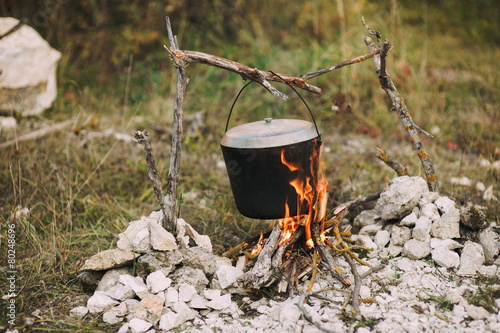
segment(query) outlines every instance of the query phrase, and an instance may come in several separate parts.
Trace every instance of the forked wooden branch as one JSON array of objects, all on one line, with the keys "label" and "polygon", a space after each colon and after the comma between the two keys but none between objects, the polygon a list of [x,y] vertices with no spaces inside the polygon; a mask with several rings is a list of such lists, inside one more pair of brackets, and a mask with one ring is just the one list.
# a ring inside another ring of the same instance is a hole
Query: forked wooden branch
[{"label": "forked wooden branch", "polygon": [[[383,43],[380,54],[373,57],[376,67],[378,76],[382,87],[390,99],[393,105],[392,109],[397,111],[399,118],[405,129],[413,147],[421,161],[426,176],[426,180],[431,191],[439,192],[439,186],[435,170],[434,165],[419,136],[419,132],[431,137],[431,135],[420,128],[415,124],[408,110],[403,98],[401,97],[392,80],[386,70],[386,58],[387,54],[392,47],[386,39]],[[372,39],[366,36],[365,43],[372,52],[377,49]],[[380,48],[380,33],[371,31],[363,19],[362,22],[370,34],[377,36],[378,43]]]},{"label": "forked wooden branch", "polygon": [[[187,75],[185,70],[187,63],[181,59],[175,59],[175,63],[177,78],[176,95],[174,105],[174,115],[172,139],[170,162],[168,177],[167,190],[164,199],[166,210],[166,217],[164,221],[163,227],[169,231],[174,231],[172,227],[176,225],[177,190],[180,170],[183,128],[183,114],[185,97],[190,79]],[[171,46],[171,50],[179,50],[177,38],[173,35],[169,18],[167,16],[166,20],[167,30]]]}]

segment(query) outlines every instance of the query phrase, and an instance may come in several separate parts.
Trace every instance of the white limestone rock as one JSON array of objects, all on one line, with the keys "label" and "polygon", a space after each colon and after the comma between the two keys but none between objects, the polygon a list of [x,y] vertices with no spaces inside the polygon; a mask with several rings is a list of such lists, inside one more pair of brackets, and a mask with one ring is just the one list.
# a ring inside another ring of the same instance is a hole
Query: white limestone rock
[{"label": "white limestone rock", "polygon": [[492,277],[496,276],[497,272],[497,266],[495,265],[482,265],[478,271],[479,274],[484,275],[488,277]]},{"label": "white limestone rock", "polygon": [[357,245],[368,248],[368,249],[372,250],[376,250],[378,247],[376,243],[372,240],[370,236],[366,235],[354,235],[350,238],[355,241],[356,245]]},{"label": "white limestone rock", "polygon": [[489,228],[480,232],[478,236],[478,242],[483,248],[484,253],[485,257],[485,261],[487,264],[491,264],[494,262],[494,258],[498,255],[500,251],[492,230]]},{"label": "white limestone rock", "polygon": [[[9,111],[21,111],[23,116],[39,114],[51,106],[57,95],[57,84],[56,75],[57,63],[61,56],[60,52],[54,49],[30,26],[25,25],[0,40],[0,110]],[[0,19],[0,35],[4,34],[20,22],[16,18],[4,17]]]},{"label": "white limestone rock", "polygon": [[439,194],[438,192],[434,192],[428,191],[430,192],[424,192],[421,197],[418,204],[421,208],[422,207],[437,200],[439,198]]},{"label": "white limestone rock", "polygon": [[207,309],[208,307],[207,303],[209,302],[203,297],[197,294],[192,297],[192,299],[186,304],[191,308],[199,310],[202,309]]},{"label": "white limestone rock", "polygon": [[391,242],[389,244],[388,251],[389,255],[393,257],[395,257],[399,255],[403,250],[403,247],[399,245],[394,245],[391,240]]},{"label": "white limestone rock", "polygon": [[117,323],[122,322],[127,314],[127,305],[126,303],[122,303],[114,307],[103,313],[103,321],[109,324],[113,325]]},{"label": "white limestone rock", "polygon": [[463,245],[462,245],[456,241],[451,239],[447,239],[431,238],[430,244],[432,249],[443,247],[449,250],[460,249],[458,248],[463,248]]},{"label": "white limestone rock", "polygon": [[128,322],[124,324],[123,324],[117,332],[118,333],[127,333],[129,330],[129,324]]},{"label": "white limestone rock", "polygon": [[230,286],[237,281],[238,278],[243,275],[243,271],[240,269],[236,267],[229,265],[223,265],[216,271],[216,275],[222,289],[225,289]]},{"label": "white limestone rock", "polygon": [[360,227],[362,228],[366,226],[376,224],[380,219],[380,215],[374,210],[364,210],[355,217],[353,224],[354,227]]},{"label": "white limestone rock", "polygon": [[475,274],[481,267],[485,261],[484,253],[483,249],[481,245],[473,242],[467,241],[464,246],[460,259],[460,266],[457,272],[457,275],[470,275]]},{"label": "white limestone rock", "polygon": [[415,239],[411,239],[404,244],[403,249],[403,255],[406,256],[411,259],[416,260],[421,259],[425,257],[431,253],[431,250],[429,242],[421,241]]},{"label": "white limestone rock", "polygon": [[[417,221],[414,228],[412,232],[412,237],[417,240],[420,241],[426,242],[430,242],[430,232],[432,224],[432,220],[427,217],[428,216],[422,215]],[[437,212],[437,207],[436,210]]]},{"label": "white limestone rock", "polygon": [[189,284],[195,287],[198,293],[202,291],[206,287],[209,282],[202,270],[194,268],[188,266],[184,266],[177,269],[172,273],[168,277],[172,279],[174,286],[178,286],[183,283]]},{"label": "white limestone rock", "polygon": [[455,238],[460,238],[459,220],[460,222],[460,211],[454,207],[454,209],[450,209],[443,213],[440,219],[434,222],[433,222],[431,230],[431,236],[438,238],[444,239]]},{"label": "white limestone rock", "polygon": [[163,331],[169,331],[173,329],[182,324],[177,318],[177,314],[169,309],[167,309],[165,313],[161,315],[161,316],[159,324],[159,329]]},{"label": "white limestone rock", "polygon": [[159,329],[163,331],[168,331],[168,332],[176,328],[185,323],[184,316],[168,309],[167,308],[166,312],[161,315],[161,318],[159,324]]},{"label": "white limestone rock", "polygon": [[179,286],[178,290],[179,296],[179,301],[182,302],[186,303],[192,300],[197,293],[197,290],[193,286],[189,284],[184,283],[180,285]]},{"label": "white limestone rock", "polygon": [[122,284],[122,283],[118,283],[112,287],[105,292],[106,294],[107,295],[114,299],[122,301],[133,298],[136,295],[134,291],[128,286]]},{"label": "white limestone rock", "polygon": [[443,246],[442,246],[435,248],[431,251],[431,255],[434,262],[440,266],[442,267],[449,268],[455,268],[459,266],[460,262],[460,258],[458,254],[459,253],[454,252]]},{"label": "white limestone rock", "polygon": [[135,317],[146,321],[154,325],[159,321],[162,313],[163,307],[163,301],[160,297],[154,296],[143,298],[135,308],[134,313]]},{"label": "white limestone rock", "polygon": [[95,271],[106,270],[116,268],[127,265],[132,263],[134,259],[137,255],[133,252],[125,250],[117,249],[109,249],[111,250],[106,250],[99,253],[86,260],[83,266],[80,270],[82,271],[91,270]]},{"label": "white limestone rock", "polygon": [[418,219],[417,214],[413,211],[412,213],[406,216],[400,221],[400,225],[402,226],[409,227],[413,227]]},{"label": "white limestone rock", "polygon": [[404,227],[394,226],[391,231],[391,244],[395,245],[402,246],[409,240],[411,239],[411,229]]},{"label": "white limestone rock", "polygon": [[130,223],[126,230],[118,235],[119,239],[117,243],[117,247],[124,250],[133,251],[140,253],[145,253],[149,251],[151,247],[150,240],[149,221],[139,220]]},{"label": "white limestone rock", "polygon": [[459,303],[464,307],[470,317],[475,320],[482,320],[486,318],[490,315],[488,311],[482,307],[476,306],[473,305],[468,303],[467,301],[463,300],[463,301]]},{"label": "white limestone rock", "polygon": [[149,225],[150,237],[150,244],[153,249],[159,251],[171,251],[177,249],[178,247],[177,243],[174,236],[169,232],[162,227],[158,222],[154,221],[150,221]]},{"label": "white limestone rock", "polygon": [[183,302],[179,302],[169,307],[178,315],[178,317],[183,323],[187,321],[192,320],[195,318],[197,312],[191,309],[186,303]]},{"label": "white limestone rock", "polygon": [[134,277],[130,275],[121,275],[119,279],[120,282],[125,285],[131,288],[135,293],[141,300],[147,297],[153,296],[153,294],[151,293],[141,277]]},{"label": "white limestone rock", "polygon": [[216,289],[207,289],[203,290],[203,295],[206,299],[211,300],[215,298],[220,297],[221,293],[221,291]]},{"label": "white limestone rock", "polygon": [[388,188],[380,195],[375,208],[376,212],[385,220],[399,219],[409,214],[418,203],[423,193],[428,191],[428,187],[426,181],[421,177],[413,177],[404,176],[395,178],[391,181]]},{"label": "white limestone rock", "polygon": [[180,250],[183,256],[183,264],[195,268],[200,269],[206,274],[211,275],[215,274],[218,269],[222,266],[232,264],[230,259],[221,257],[207,251],[201,247],[197,246],[198,247],[185,248],[181,248]]},{"label": "white limestone rock", "polygon": [[428,218],[433,222],[438,220],[439,218],[440,220],[440,215],[437,206],[433,203],[429,203],[421,207],[421,216],[424,216]]},{"label": "white limestone rock", "polygon": [[70,310],[70,317],[78,319],[82,319],[89,311],[87,307],[83,306],[79,306]]},{"label": "white limestone rock", "polygon": [[144,333],[148,331],[153,325],[147,321],[137,318],[133,318],[129,323],[129,328],[132,333]]},{"label": "white limestone rock", "polygon": [[124,267],[108,270],[103,276],[99,282],[98,287],[97,285],[96,291],[107,291],[118,283],[119,283],[119,279],[120,275],[127,274],[131,274],[132,272],[132,268],[128,266]]},{"label": "white limestone rock", "polygon": [[208,252],[212,252],[212,245],[210,239],[207,235],[201,235],[193,228],[183,219],[179,218],[177,221],[177,239],[180,244],[187,248],[189,247],[189,239],[193,240],[196,244],[198,246]]},{"label": "white limestone rock", "polygon": [[96,291],[93,296],[89,298],[87,302],[87,306],[89,313],[93,314],[100,313],[104,311],[108,308],[117,304],[119,302],[115,300],[105,294],[105,292],[101,291]]},{"label": "white limestone rock", "polygon": [[368,225],[364,227],[359,230],[358,235],[367,235],[371,236],[375,235],[378,231],[382,230],[383,225],[382,224],[381,222],[377,222],[376,224]]},{"label": "white limestone rock", "polygon": [[449,211],[456,209],[456,206],[454,201],[449,198],[444,196],[440,196],[434,203],[437,207],[439,211],[443,214]]},{"label": "white limestone rock", "polygon": [[216,310],[222,310],[227,308],[231,306],[231,294],[224,294],[226,295],[221,295],[217,297],[213,297],[207,304],[208,307],[213,309]]},{"label": "white limestone rock", "polygon": [[160,270],[157,271],[152,273],[147,276],[146,281],[147,286],[149,289],[151,293],[156,294],[165,290],[171,285],[172,281],[170,278],[166,277],[164,273]]},{"label": "white limestone rock", "polygon": [[174,288],[173,287],[169,287],[165,292],[165,305],[168,306],[172,305],[178,302],[179,302],[179,295],[178,291]]},{"label": "white limestone rock", "polygon": [[386,230],[382,230],[377,232],[374,238],[374,241],[378,248],[382,248],[386,246],[389,243],[390,239],[390,233]]}]

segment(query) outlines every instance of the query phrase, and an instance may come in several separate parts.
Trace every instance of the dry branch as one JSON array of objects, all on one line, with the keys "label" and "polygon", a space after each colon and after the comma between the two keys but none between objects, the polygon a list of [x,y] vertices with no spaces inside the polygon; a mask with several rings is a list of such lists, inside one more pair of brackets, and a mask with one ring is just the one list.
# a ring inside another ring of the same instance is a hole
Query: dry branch
[{"label": "dry branch", "polygon": [[276,75],[268,71],[263,71],[256,68],[253,68],[231,60],[205,53],[195,51],[179,50],[174,50],[171,48],[165,47],[169,53],[179,60],[181,60],[187,63],[199,63],[222,68],[240,75],[245,80],[252,80],[262,85],[274,96],[285,101],[288,97],[284,94],[280,92],[269,83],[269,81],[282,82],[282,78],[289,84],[297,87],[317,94],[321,93],[321,89],[315,86],[306,83],[304,79],[300,77],[296,77],[283,74]]},{"label": "dry branch", "polygon": [[148,175],[150,179],[156,196],[161,208],[163,215],[161,223],[169,232],[173,232],[176,224],[170,224],[166,219],[166,211],[167,211],[163,197],[162,184],[161,176],[156,167],[155,161],[152,152],[151,142],[147,131],[135,131],[135,138],[136,142],[143,145],[149,170]]},{"label": "dry branch", "polygon": [[62,130],[67,127],[71,126],[73,124],[73,120],[66,120],[66,121],[49,126],[18,137],[16,139],[10,140],[0,144],[0,149],[6,148],[12,145],[16,144],[20,142],[32,140],[40,138],[51,133],[56,132]]},{"label": "dry branch", "polygon": [[274,273],[274,270],[272,266],[272,257],[275,252],[277,246],[281,236],[281,229],[278,224],[276,224],[261,251],[253,268],[238,279],[238,283],[245,288],[258,288],[267,283],[272,277]]},{"label": "dry branch", "polygon": [[[177,190],[180,170],[183,128],[183,114],[185,97],[190,79],[187,75],[185,70],[187,63],[181,59],[176,58],[174,55],[170,54],[174,62],[176,68],[177,78],[176,94],[174,106],[174,115],[172,139],[171,152],[167,191],[164,200],[166,208],[166,216],[163,227],[168,230],[174,230],[169,228],[176,223]],[[176,37],[173,35],[169,18],[166,18],[167,30],[171,46],[171,50],[175,51],[179,49]]]},{"label": "dry branch", "polygon": [[399,176],[412,176],[407,166],[404,165],[394,159],[384,151],[381,149],[377,147],[376,150],[376,157],[378,158],[385,163],[395,171],[398,175]]},{"label": "dry branch", "polygon": [[[430,191],[439,192],[439,187],[433,162],[427,152],[419,136],[419,132],[431,137],[431,135],[420,128],[415,124],[405,104],[404,100],[400,95],[386,70],[386,57],[388,52],[392,47],[386,39],[382,45],[382,49],[379,55],[373,57],[377,69],[377,73],[382,87],[392,102],[393,107],[392,109],[396,110],[410,140],[420,159],[423,166],[427,181]],[[365,43],[372,52],[376,51],[376,46],[371,38],[365,37]],[[380,33],[371,31],[363,19],[362,21],[369,33],[377,36],[378,43],[380,44]]]},{"label": "dry branch", "polygon": [[311,79],[320,75],[322,75],[345,66],[355,64],[364,61],[373,57],[378,54],[382,51],[379,49],[368,54],[347,60],[332,66],[313,72],[302,75],[301,78],[305,81]]}]

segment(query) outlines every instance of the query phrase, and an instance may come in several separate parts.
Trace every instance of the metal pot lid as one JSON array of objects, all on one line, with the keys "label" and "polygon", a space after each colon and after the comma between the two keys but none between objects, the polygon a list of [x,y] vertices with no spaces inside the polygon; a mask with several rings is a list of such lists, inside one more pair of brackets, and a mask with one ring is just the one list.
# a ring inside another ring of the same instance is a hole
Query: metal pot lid
[{"label": "metal pot lid", "polygon": [[239,125],[227,131],[221,141],[222,146],[234,148],[264,148],[277,147],[307,141],[319,136],[314,125],[310,122],[304,120],[288,119],[278,119],[266,118],[265,120]]}]

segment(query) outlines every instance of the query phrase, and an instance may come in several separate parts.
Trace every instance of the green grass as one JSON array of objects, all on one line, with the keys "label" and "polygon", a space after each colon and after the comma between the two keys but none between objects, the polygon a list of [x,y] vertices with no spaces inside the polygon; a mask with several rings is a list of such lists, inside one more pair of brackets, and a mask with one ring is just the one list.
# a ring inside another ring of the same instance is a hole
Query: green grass
[{"label": "green grass", "polygon": [[[115,247],[118,233],[124,230],[129,222],[158,209],[149,181],[143,151],[134,143],[117,140],[113,135],[90,138],[88,134],[109,129],[130,135],[136,130],[150,130],[157,167],[165,181],[168,172],[173,105],[175,94],[175,72],[160,44],[167,42],[164,27],[152,23],[161,37],[149,54],[137,49],[132,35],[127,48],[103,49],[96,64],[76,58],[76,44],[59,42],[63,53],[59,73],[59,97],[51,108],[39,116],[22,119],[17,136],[51,123],[73,118],[76,129],[56,133],[0,151],[0,258],[0,266],[5,267],[7,223],[16,222],[16,254],[20,295],[17,299],[17,326],[25,327],[24,318],[35,317],[35,324],[26,329],[74,331],[107,330],[98,317],[90,317],[79,323],[67,316],[71,308],[84,304],[89,294],[74,280],[85,259],[98,252]],[[250,66],[295,75],[313,71],[368,52],[363,42],[366,33],[359,21],[363,14],[371,27],[382,31],[395,47],[388,56],[388,70],[417,124],[429,132],[436,125],[440,130],[433,140],[423,139],[436,167],[442,193],[462,203],[469,201],[485,206],[489,221],[499,222],[500,210],[497,203],[484,201],[478,190],[451,185],[450,178],[462,176],[494,186],[495,195],[499,197],[498,179],[500,171],[479,166],[478,159],[498,160],[500,147],[499,114],[500,102],[499,91],[500,73],[495,70],[500,51],[484,32],[489,30],[484,21],[470,22],[470,31],[453,25],[464,13],[466,4],[459,4],[460,11],[445,16],[438,6],[404,2],[395,8],[388,2],[376,5],[359,1],[351,8],[345,7],[345,26],[341,23],[336,5],[320,0],[317,8],[308,3],[291,2],[284,12],[270,4],[258,8],[251,4],[235,8],[229,23],[217,21],[215,8],[207,8],[206,20],[180,16],[173,17],[173,31],[179,34],[181,47],[223,56]],[[323,94],[315,95],[300,91],[313,111],[330,152],[324,152],[325,173],[329,183],[329,208],[348,199],[380,190],[396,174],[375,158],[375,146],[379,146],[408,166],[415,175],[423,175],[418,158],[411,149],[405,134],[378,81],[372,60],[315,78],[309,82],[322,88]],[[196,200],[182,200],[182,216],[200,232],[210,236],[217,254],[269,228],[269,222],[247,219],[236,211],[225,170],[216,166],[222,159],[219,145],[231,103],[244,83],[236,74],[198,64],[190,64],[187,71],[192,78],[187,95],[185,113],[205,112],[205,122],[199,133],[184,139],[179,192],[197,192]],[[306,109],[288,87],[274,84],[291,98],[282,105],[257,84],[247,88],[236,105],[231,126],[269,116],[278,117],[308,118]],[[85,56],[91,56],[91,43],[98,33],[89,27],[90,33],[77,35],[87,43]],[[466,79],[447,80],[436,75],[437,70],[466,75]],[[340,97],[351,108],[335,112],[331,108]],[[13,218],[17,206],[30,208],[30,215]],[[0,288],[4,291],[6,271],[0,271]],[[134,54],[132,71],[126,72],[130,54]],[[6,323],[6,311],[2,302],[0,321]],[[2,132],[0,141],[12,138],[14,134]],[[31,313],[40,308],[40,319]],[[108,51],[120,56],[106,57]],[[209,25],[212,18],[221,24]]]}]

